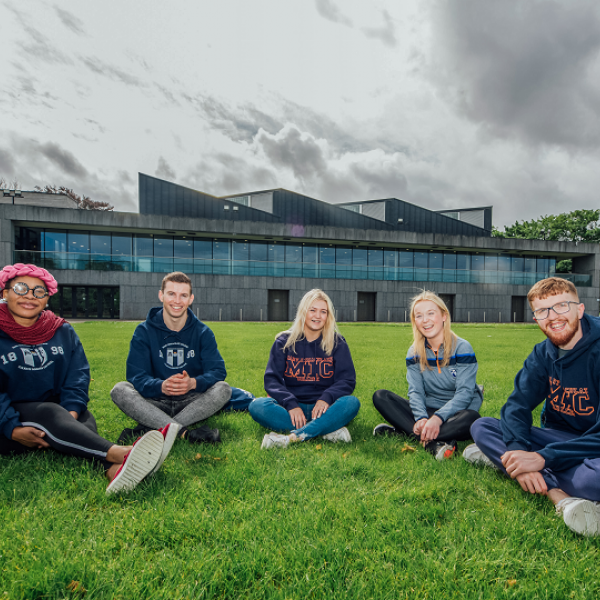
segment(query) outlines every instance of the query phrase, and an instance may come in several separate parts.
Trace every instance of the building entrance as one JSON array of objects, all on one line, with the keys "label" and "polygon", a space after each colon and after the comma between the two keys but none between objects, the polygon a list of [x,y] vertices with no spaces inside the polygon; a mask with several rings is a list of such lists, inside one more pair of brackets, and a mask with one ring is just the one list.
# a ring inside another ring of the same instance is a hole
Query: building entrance
[{"label": "building entrance", "polygon": [[81,286],[65,286],[59,285],[57,293],[50,298],[49,307],[55,314],[65,318],[98,319],[120,319],[120,298],[119,287]]},{"label": "building entrance", "polygon": [[525,318],[525,308],[526,296],[511,296],[511,313],[510,317],[511,322],[524,322]]},{"label": "building entrance", "polygon": [[439,294],[439,297],[443,300],[447,307],[450,315],[450,320],[453,321],[455,320],[454,312],[455,296],[454,294]]},{"label": "building entrance", "polygon": [[268,290],[268,321],[289,321],[289,290]]},{"label": "building entrance", "polygon": [[358,292],[357,295],[358,306],[357,311],[357,321],[375,321],[376,311],[376,292]]}]

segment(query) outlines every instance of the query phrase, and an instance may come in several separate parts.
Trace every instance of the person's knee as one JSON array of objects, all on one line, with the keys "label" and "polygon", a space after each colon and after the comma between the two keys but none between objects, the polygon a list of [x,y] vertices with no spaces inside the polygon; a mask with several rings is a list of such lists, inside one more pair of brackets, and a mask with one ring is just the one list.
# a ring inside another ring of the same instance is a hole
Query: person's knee
[{"label": "person's knee", "polygon": [[218,395],[223,397],[227,401],[231,398],[232,390],[230,385],[224,381],[220,381],[214,384],[211,389],[215,391]]},{"label": "person's knee", "polygon": [[381,389],[376,391],[373,395],[373,404],[376,409],[380,412],[383,405],[387,404],[389,396],[389,390]]},{"label": "person's knee", "polygon": [[110,394],[112,401],[117,405],[119,400],[125,397],[133,391],[136,391],[132,384],[127,381],[123,381],[116,384],[111,391]]},{"label": "person's knee", "polygon": [[54,402],[41,402],[35,409],[34,413],[26,420],[38,422],[42,425],[46,425],[54,422],[59,418],[65,415],[66,409]]},{"label": "person's knee", "polygon": [[353,396],[346,396],[337,400],[338,403],[341,400],[344,406],[344,410],[347,411],[350,417],[350,420],[354,418],[358,413],[360,409],[360,402],[357,397]]},{"label": "person's knee", "polygon": [[481,417],[474,421],[470,429],[472,438],[475,442],[477,444],[478,439],[482,439],[483,437],[487,436],[490,430],[498,428],[499,421],[497,419],[489,417]]},{"label": "person's knee", "polygon": [[250,414],[253,419],[258,416],[262,415],[267,408],[270,403],[271,403],[271,399],[267,397],[263,398],[256,398],[249,404],[248,409]]},{"label": "person's knee", "polygon": [[471,421],[473,423],[481,418],[481,416],[478,411],[469,409],[465,409],[467,410],[464,410],[464,417],[467,421]]}]

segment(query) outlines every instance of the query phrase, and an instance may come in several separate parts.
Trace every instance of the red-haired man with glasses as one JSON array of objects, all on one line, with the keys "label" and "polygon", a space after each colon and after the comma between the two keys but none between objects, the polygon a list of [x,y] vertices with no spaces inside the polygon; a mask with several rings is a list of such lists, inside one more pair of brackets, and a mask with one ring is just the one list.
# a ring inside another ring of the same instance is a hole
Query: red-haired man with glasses
[{"label": "red-haired man with glasses", "polygon": [[[547,339],[534,347],[515,379],[514,390],[501,410],[501,419],[481,418],[472,425],[471,432],[475,443],[465,449],[463,456],[470,462],[493,466],[518,482],[524,491],[548,496],[569,528],[582,535],[600,535],[600,319],[586,314],[574,284],[564,279],[552,276],[535,284],[527,295],[535,320]],[[532,427],[532,411],[543,402],[542,428]]]}]

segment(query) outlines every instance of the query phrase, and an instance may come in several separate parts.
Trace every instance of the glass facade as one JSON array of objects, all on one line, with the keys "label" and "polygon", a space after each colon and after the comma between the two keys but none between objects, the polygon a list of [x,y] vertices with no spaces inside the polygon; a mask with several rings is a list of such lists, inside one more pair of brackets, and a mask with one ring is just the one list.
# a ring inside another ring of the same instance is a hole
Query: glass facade
[{"label": "glass facade", "polygon": [[[370,280],[481,283],[530,285],[555,273],[556,259],[547,257],[524,257],[474,252],[470,253],[448,251],[353,247],[340,245],[291,242],[285,243],[248,240],[214,239],[161,235],[74,231],[21,227],[15,227],[15,262],[30,262],[51,269],[169,272],[176,270],[192,273],[236,275],[303,277]],[[591,286],[591,277],[587,275],[569,275],[576,285]]]}]

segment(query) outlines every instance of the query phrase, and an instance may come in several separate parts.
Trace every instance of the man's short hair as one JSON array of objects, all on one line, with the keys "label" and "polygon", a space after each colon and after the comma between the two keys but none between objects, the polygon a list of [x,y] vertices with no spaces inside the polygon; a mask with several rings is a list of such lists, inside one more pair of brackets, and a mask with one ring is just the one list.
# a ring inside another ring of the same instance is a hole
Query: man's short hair
[{"label": "man's short hair", "polygon": [[558,277],[550,277],[537,282],[530,290],[527,296],[527,298],[531,308],[532,304],[532,301],[536,299],[543,299],[564,293],[571,293],[579,300],[577,289],[573,283],[565,279]]},{"label": "man's short hair", "polygon": [[161,292],[164,292],[165,287],[168,282],[188,284],[190,287],[190,295],[192,292],[192,284],[191,280],[185,273],[181,272],[173,272],[168,274],[163,278],[161,286]]}]

